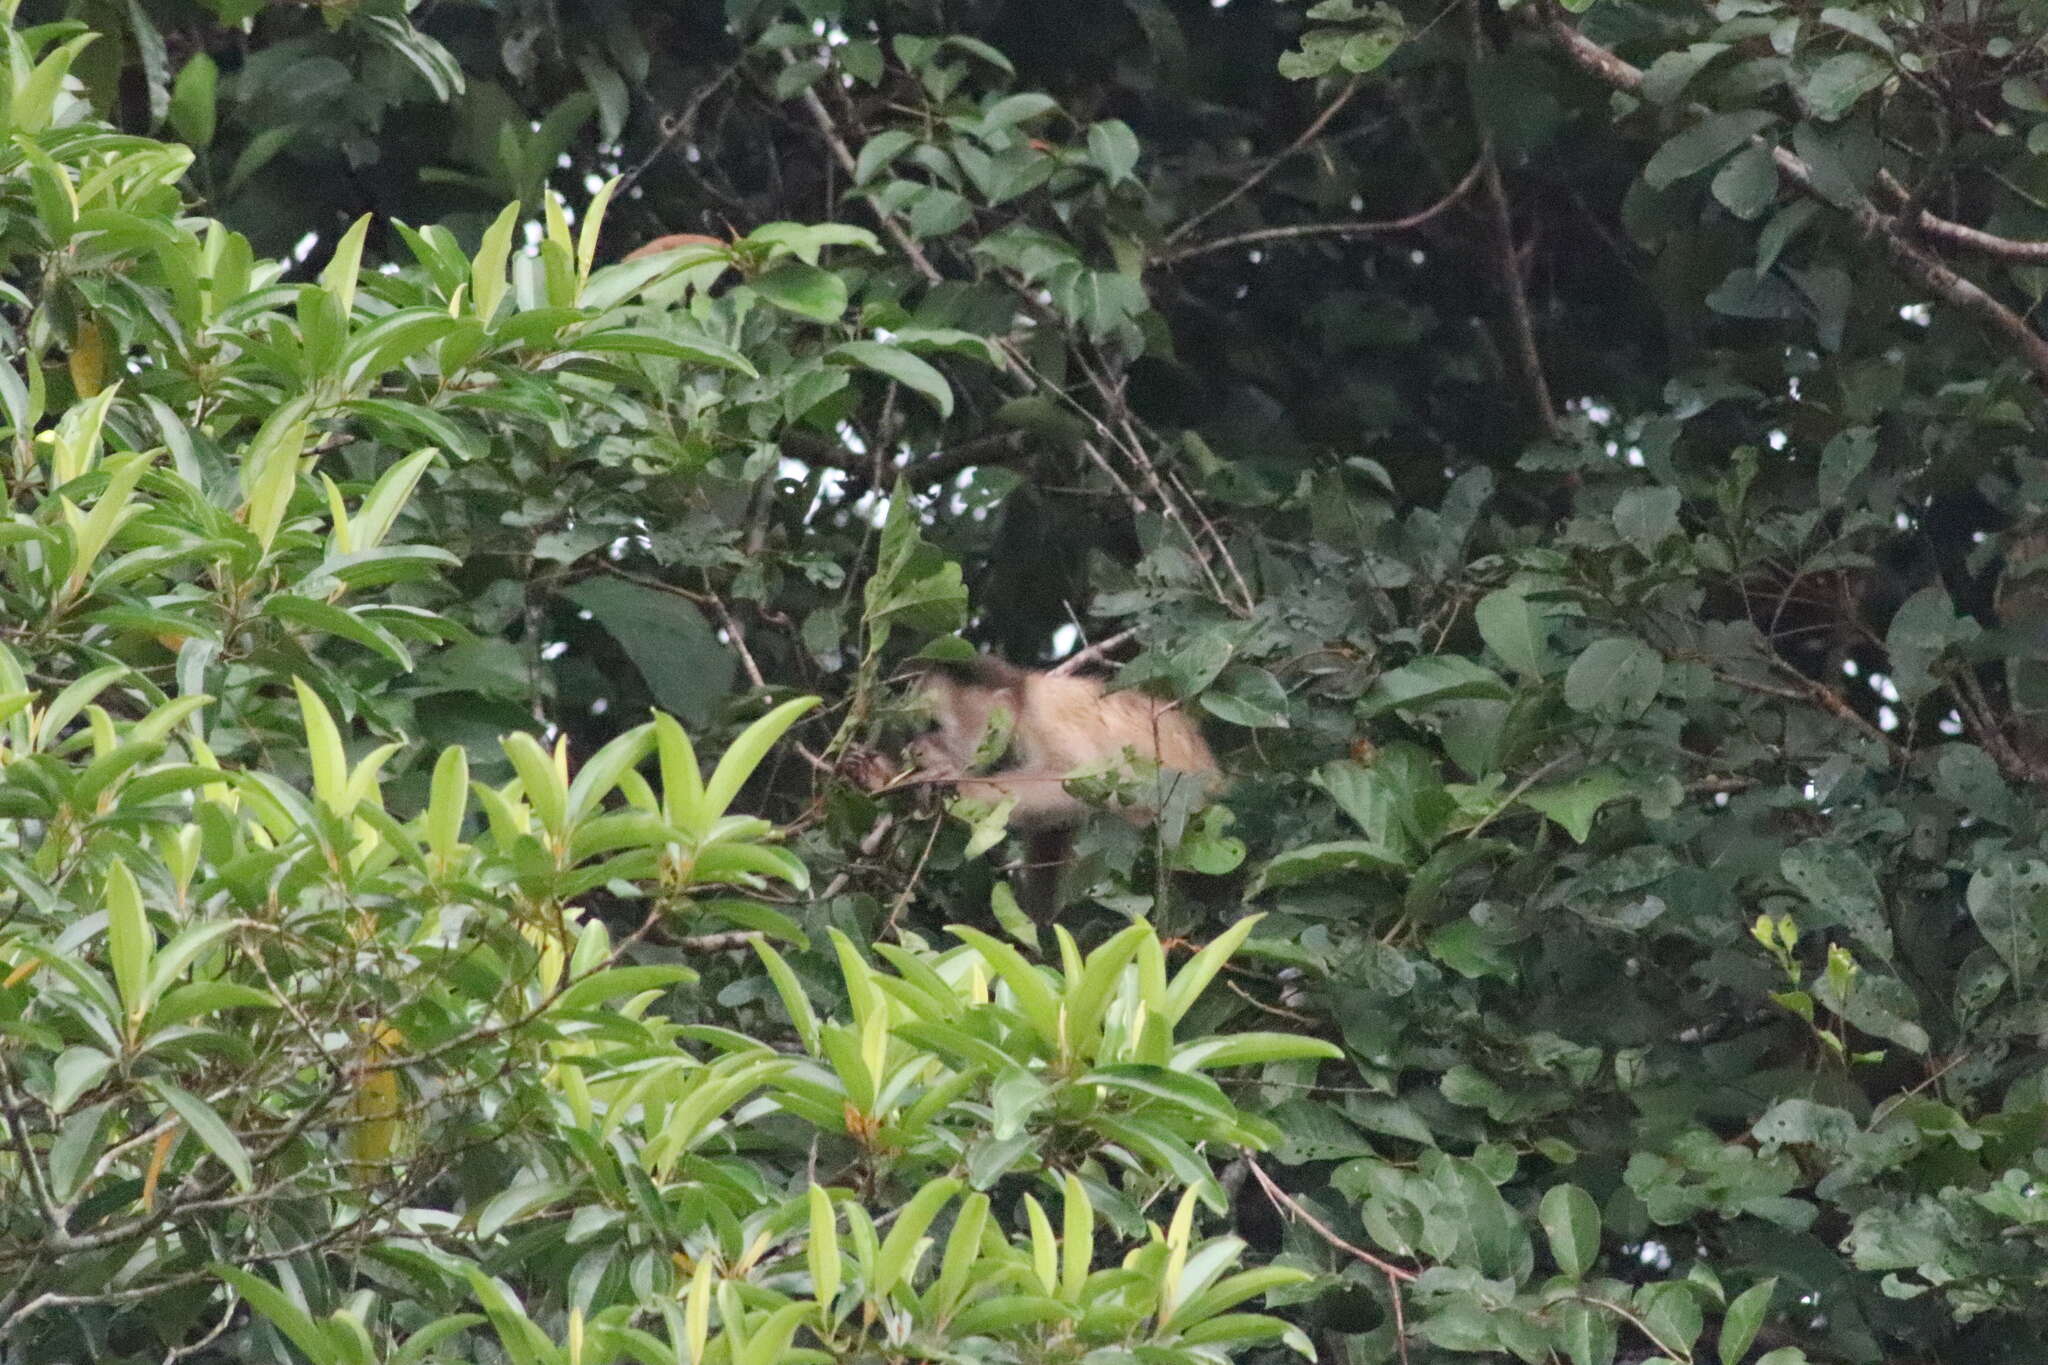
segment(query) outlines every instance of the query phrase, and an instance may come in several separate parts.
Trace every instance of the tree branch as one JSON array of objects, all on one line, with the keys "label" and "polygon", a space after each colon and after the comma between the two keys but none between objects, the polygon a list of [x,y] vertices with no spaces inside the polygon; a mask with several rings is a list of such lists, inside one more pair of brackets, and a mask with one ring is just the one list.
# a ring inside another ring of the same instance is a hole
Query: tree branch
[{"label": "tree branch", "polygon": [[[844,172],[851,178],[855,173],[857,161],[815,89],[807,88],[802,96],[805,107]],[[897,219],[873,202],[869,201],[873,213],[882,228],[927,283],[938,284],[943,277],[916,241],[910,237]]]},{"label": "tree branch", "polygon": [[1115,633],[1081,649],[1055,665],[1048,671],[1055,676],[1068,675],[1106,658],[1109,653],[1135,637],[1137,631],[1129,629]]},{"label": "tree branch", "polygon": [[[1913,230],[1925,236],[1939,239],[1957,247],[2016,264],[2041,266],[2048,265],[2048,242],[2008,238],[1944,218],[1921,208],[1914,219],[1909,213],[1906,220]],[[1911,209],[1911,196],[1888,170],[1879,170],[1879,185],[1903,212]]]},{"label": "tree branch", "polygon": [[1254,189],[1275,170],[1315,138],[1348,103],[1360,88],[1363,76],[1355,76],[1343,90],[1287,147],[1261,165],[1233,189],[1168,233],[1165,240],[1169,245],[1178,241],[1198,225]]},{"label": "tree branch", "polygon": [[[1482,131],[1480,159],[1487,222],[1496,269],[1507,299],[1514,354],[1530,406],[1545,437],[1555,437],[1559,430],[1558,418],[1537,345],[1524,272],[1516,250],[1510,209],[1491,134]],[[1492,54],[1477,9],[1478,0],[1466,5],[1475,64]],[[1472,117],[1479,123],[1479,111],[1475,104]]]},{"label": "tree branch", "polygon": [[1452,207],[1478,183],[1485,166],[1484,159],[1477,161],[1458,184],[1442,198],[1418,212],[1396,219],[1374,221],[1362,220],[1267,227],[1207,240],[1154,256],[1153,263],[1164,266],[1211,253],[1273,241],[1289,241],[1322,236],[1350,237],[1376,235],[1408,230],[1424,225]]},{"label": "tree branch", "polygon": [[[973,438],[902,465],[883,464],[880,474],[880,490],[885,492],[901,481],[908,480],[913,488],[925,488],[975,466],[1005,463],[1027,453],[1019,431],[1000,431]],[[864,476],[875,474],[873,457],[856,453],[825,438],[803,431],[785,432],[783,444],[791,456],[806,463]]]},{"label": "tree branch", "polygon": [[[2048,387],[2048,340],[2033,330],[2019,314],[1914,242],[1911,228],[1859,194],[1845,204],[1836,202],[1817,187],[1811,166],[1791,150],[1758,138],[1753,143],[1768,148],[1779,174],[1799,190],[1820,202],[1842,208],[1865,233],[1874,238],[1896,271],[1954,307],[1973,314],[2020,349],[2040,383]],[[1523,7],[1542,33],[1581,69],[1612,88],[1633,94],[1641,92],[1643,70],[1582,35],[1546,4]],[[1947,227],[1940,231],[1954,241],[1959,233],[1998,246],[1999,250],[2022,249],[2030,253],[2034,244],[2014,242],[1936,219]],[[1924,231],[1927,216],[1923,210],[1920,225]]]}]

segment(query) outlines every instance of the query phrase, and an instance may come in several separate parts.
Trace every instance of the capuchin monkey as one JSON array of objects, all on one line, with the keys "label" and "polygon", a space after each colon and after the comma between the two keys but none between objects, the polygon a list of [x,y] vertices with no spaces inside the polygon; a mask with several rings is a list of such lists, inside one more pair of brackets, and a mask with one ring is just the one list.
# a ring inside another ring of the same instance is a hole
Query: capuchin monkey
[{"label": "capuchin monkey", "polygon": [[[953,783],[959,795],[992,805],[1012,801],[1008,822],[1024,836],[1028,863],[1019,903],[1041,924],[1056,910],[1058,878],[1071,850],[1072,834],[1089,807],[1065,788],[1069,777],[1095,775],[1124,779],[1116,813],[1140,828],[1150,822],[1175,783],[1193,781],[1212,791],[1221,780],[1215,759],[1195,724],[1175,705],[1132,691],[1108,692],[1099,679],[1022,669],[988,655],[969,661],[931,665],[921,677],[919,692],[934,725],[910,747],[920,772]],[[983,763],[997,765],[987,775],[969,775]]]}]

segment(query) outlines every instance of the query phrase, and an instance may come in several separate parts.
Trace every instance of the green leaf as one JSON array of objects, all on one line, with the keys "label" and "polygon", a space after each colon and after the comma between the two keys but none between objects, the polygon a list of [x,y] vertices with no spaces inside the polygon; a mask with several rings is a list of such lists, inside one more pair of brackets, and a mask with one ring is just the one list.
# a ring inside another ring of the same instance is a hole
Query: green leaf
[{"label": "green leaf", "polygon": [[1620,773],[1612,768],[1602,767],[1566,783],[1537,786],[1526,791],[1520,797],[1521,802],[1555,822],[1578,843],[1583,844],[1590,835],[1594,819],[1605,804],[1630,792],[1630,785]]},{"label": "green leaf", "polygon": [[145,913],[138,884],[124,862],[117,859],[110,863],[106,874],[104,897],[108,918],[107,926],[109,957],[120,999],[130,1018],[138,1020],[147,1009],[146,982],[155,940]]},{"label": "green leaf", "polygon": [[698,974],[690,969],[671,964],[648,964],[610,968],[583,978],[564,990],[555,1003],[555,1008],[567,1011],[584,1010],[606,1001],[650,990],[662,990],[674,985],[696,982]]},{"label": "green leaf", "polygon": [[1162,1101],[1208,1119],[1230,1122],[1238,1117],[1237,1111],[1220,1088],[1207,1078],[1159,1067],[1130,1064],[1097,1067],[1079,1078],[1079,1083],[1099,1086]]},{"label": "green leaf", "polygon": [[877,134],[863,145],[857,158],[853,177],[855,185],[865,185],[917,141],[911,133],[900,129],[890,129]]},{"label": "green leaf", "polygon": [[1680,490],[1670,487],[1629,490],[1617,500],[1613,518],[1617,532],[1647,557],[1654,557],[1657,546],[1679,531]]},{"label": "green leaf", "polygon": [[1355,873],[1398,874],[1406,871],[1409,864],[1380,844],[1362,841],[1336,841],[1309,845],[1284,852],[1273,858],[1255,879],[1246,895],[1253,896],[1267,890],[1329,879]]},{"label": "green leaf", "polygon": [[1131,177],[1141,154],[1139,141],[1127,124],[1120,120],[1111,119],[1098,122],[1090,126],[1087,137],[1090,159],[1103,173],[1111,185],[1116,185]]},{"label": "green leaf", "polygon": [[2002,860],[1973,874],[1966,890],[1966,904],[1982,936],[2020,984],[2033,982],[2048,952],[2048,863],[2030,859],[2022,861]]},{"label": "green leaf", "polygon": [[168,110],[169,123],[181,138],[198,148],[206,148],[213,142],[216,126],[216,91],[219,67],[207,53],[200,51],[187,58],[174,83]]},{"label": "green leaf", "polygon": [[709,368],[721,369],[755,378],[759,372],[744,355],[730,347],[703,337],[683,336],[633,328],[613,328],[579,335],[572,344],[580,350],[655,355]]},{"label": "green leaf", "polygon": [[1982,632],[1973,620],[1958,614],[1946,591],[1938,585],[1920,589],[1902,605],[1892,618],[1885,641],[1891,664],[1890,676],[1904,703],[1910,706],[1928,695],[1939,684],[1934,665],[1954,646],[1967,643]]},{"label": "green leaf", "polygon": [[1860,38],[1888,54],[1895,53],[1895,44],[1877,20],[1861,11],[1834,6],[1822,10],[1819,22]]},{"label": "green leaf", "polygon": [[254,1173],[249,1154],[241,1140],[223,1120],[213,1107],[162,1077],[143,1077],[140,1082],[153,1092],[182,1119],[189,1130],[231,1172],[238,1187],[246,1192],[254,1186]]},{"label": "green leaf", "polygon": [[353,641],[377,653],[402,670],[409,672],[413,667],[411,655],[390,632],[347,609],[328,602],[291,593],[278,593],[265,599],[262,614],[291,625]]},{"label": "green leaf", "polygon": [[506,269],[510,256],[512,237],[521,207],[515,202],[506,206],[484,234],[471,270],[471,302],[476,320],[488,328],[491,324],[508,289]]},{"label": "green leaf", "polygon": [[869,1292],[878,1301],[886,1299],[896,1286],[907,1279],[922,1248],[925,1233],[942,1207],[961,1191],[961,1181],[951,1177],[939,1177],[927,1182],[905,1203],[878,1252],[870,1277]]},{"label": "green leaf", "polygon": [[250,1272],[236,1267],[215,1263],[208,1270],[236,1290],[316,1365],[332,1365],[338,1358],[324,1331],[308,1313],[301,1308],[280,1289]]},{"label": "green leaf", "polygon": [[1666,141],[1643,168],[1643,180],[1654,189],[1663,189],[1683,179],[1712,167],[1775,122],[1774,116],[1765,110],[1743,110],[1711,115]]},{"label": "green leaf", "polygon": [[1483,640],[1498,657],[1526,681],[1537,681],[1548,672],[1553,662],[1549,647],[1552,617],[1518,590],[1502,588],[1483,597],[1474,608],[1475,623]]},{"label": "green leaf", "polygon": [[564,590],[562,595],[588,612],[615,641],[639,673],[656,705],[691,727],[709,726],[733,691],[738,661],[732,649],[720,641],[700,607],[686,596],[628,579],[603,576],[588,578]]},{"label": "green leaf", "polygon": [[820,703],[819,697],[807,696],[786,701],[753,722],[738,736],[720,759],[704,788],[703,802],[713,820],[724,815],[742,785],[795,721]]},{"label": "green leaf", "polygon": [[1477,698],[1508,700],[1514,692],[1495,672],[1459,655],[1435,655],[1422,658],[1382,675],[1361,706],[1367,716],[1398,708],[1423,706],[1442,701]]},{"label": "green leaf", "polygon": [[1773,1277],[1754,1285],[1736,1298],[1727,1309],[1719,1332],[1718,1355],[1721,1365],[1738,1365],[1754,1340],[1767,1314],[1777,1280]]},{"label": "green leaf", "polygon": [[990,129],[1006,128],[1041,116],[1058,109],[1057,101],[1041,92],[1024,92],[1000,98],[982,114],[983,126]]},{"label": "green leaf", "polygon": [[1890,960],[1893,950],[1892,930],[1885,917],[1883,895],[1874,871],[1853,846],[1834,840],[1812,839],[1784,851],[1778,862],[1784,879],[1824,916],[1823,924],[1841,925],[1881,959]]},{"label": "green leaf", "polygon": [[1589,1194],[1577,1186],[1569,1183],[1553,1186],[1540,1201],[1539,1214],[1553,1257],[1562,1273],[1573,1280],[1582,1279],[1598,1258],[1601,1236],[1601,1220],[1598,1208]]},{"label": "green leaf", "polygon": [[1844,429],[1831,438],[1822,453],[1817,479],[1819,497],[1823,506],[1838,506],[1844,500],[1850,487],[1869,466],[1877,451],[1877,432],[1873,427],[1859,426]]},{"label": "green leaf", "polygon": [[1730,49],[1731,45],[1725,42],[1708,41],[1695,43],[1661,53],[1644,74],[1641,86],[1643,97],[1655,105],[1668,105],[1674,103],[1696,77],[1709,65]]},{"label": "green leaf", "polygon": [[1645,713],[1656,698],[1666,673],[1663,657],[1639,640],[1625,637],[1612,637],[1595,642],[1574,661],[1566,676],[1563,695],[1568,707],[1610,721],[1636,719]]},{"label": "green leaf", "polygon": [[754,279],[751,286],[772,304],[796,315],[821,323],[837,322],[844,314],[848,300],[847,286],[836,274],[817,266],[793,259],[785,259]]},{"label": "green leaf", "polygon": [[1203,709],[1229,723],[1248,728],[1286,728],[1289,724],[1289,702],[1285,690],[1277,678],[1267,670],[1252,665],[1238,664],[1224,669],[1210,689],[1203,692],[1200,699]]},{"label": "green leaf", "polygon": [[1749,222],[1758,218],[1777,200],[1778,174],[1771,149],[1760,145],[1751,145],[1743,148],[1724,164],[1712,181],[1712,191],[1716,199],[1736,217]]},{"label": "green leaf", "polygon": [[1850,112],[1862,97],[1885,83],[1893,75],[1890,64],[1865,52],[1853,51],[1836,54],[1823,62],[1797,85],[1799,97],[1813,117],[1828,122],[1837,121]]},{"label": "green leaf", "polygon": [[874,341],[854,341],[839,345],[827,353],[827,359],[855,365],[871,370],[914,390],[930,400],[942,418],[951,416],[954,402],[951,386],[940,372],[927,362],[905,350]]}]

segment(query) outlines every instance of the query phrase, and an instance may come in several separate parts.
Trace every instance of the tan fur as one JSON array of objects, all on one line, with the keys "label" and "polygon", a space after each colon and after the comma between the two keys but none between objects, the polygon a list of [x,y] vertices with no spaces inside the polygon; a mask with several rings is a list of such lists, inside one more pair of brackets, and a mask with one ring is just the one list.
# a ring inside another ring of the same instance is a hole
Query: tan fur
[{"label": "tan fur", "polygon": [[[1077,775],[1117,770],[1133,777],[1126,751],[1159,764],[1161,785],[1192,778],[1212,788],[1219,774],[1213,755],[1196,727],[1178,707],[1134,691],[1107,692],[1100,680],[1018,669],[990,658],[965,667],[965,675],[937,669],[927,675],[921,689],[934,714],[938,727],[917,746],[921,766],[957,779],[960,794],[992,803],[1014,797],[1010,823],[1026,830],[1070,825],[1082,816],[1084,805],[1064,789],[1063,780]],[[999,708],[1014,716],[1007,765],[986,778],[966,776]],[[1138,824],[1150,818],[1155,803],[1142,802],[1121,812]]]}]

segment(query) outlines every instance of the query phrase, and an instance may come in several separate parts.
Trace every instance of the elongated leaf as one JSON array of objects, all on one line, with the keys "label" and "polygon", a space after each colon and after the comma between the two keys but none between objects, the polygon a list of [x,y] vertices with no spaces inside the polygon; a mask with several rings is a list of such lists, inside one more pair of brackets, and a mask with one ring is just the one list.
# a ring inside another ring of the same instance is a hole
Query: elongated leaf
[{"label": "elongated leaf", "polygon": [[131,1019],[138,1019],[147,1011],[146,982],[155,939],[149,927],[137,882],[125,864],[117,859],[109,864],[105,884],[109,957],[121,1003]]},{"label": "elongated leaf", "polygon": [[873,371],[912,389],[931,401],[941,417],[951,417],[954,402],[951,386],[940,372],[930,364],[908,351],[874,341],[855,341],[842,344],[828,353],[827,359],[854,364]]},{"label": "elongated leaf", "polygon": [[254,1175],[249,1153],[241,1140],[210,1105],[161,1077],[144,1077],[142,1082],[171,1108],[198,1139],[232,1174],[238,1187],[246,1191],[253,1187]]},{"label": "elongated leaf", "polygon": [[819,704],[818,697],[800,697],[784,703],[748,726],[723,755],[705,786],[702,798],[703,814],[715,818],[724,814],[746,779],[751,776],[769,750],[798,718]]}]

